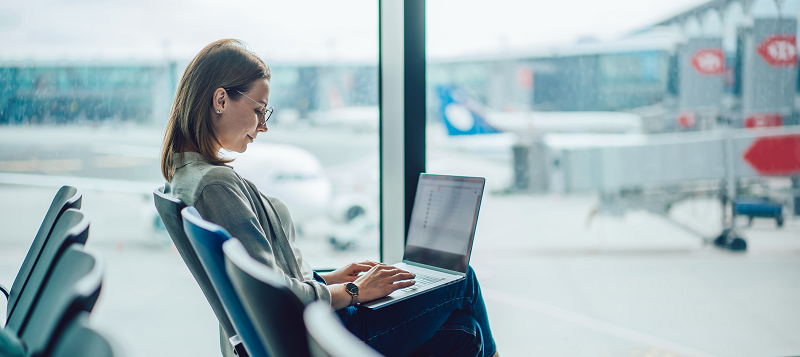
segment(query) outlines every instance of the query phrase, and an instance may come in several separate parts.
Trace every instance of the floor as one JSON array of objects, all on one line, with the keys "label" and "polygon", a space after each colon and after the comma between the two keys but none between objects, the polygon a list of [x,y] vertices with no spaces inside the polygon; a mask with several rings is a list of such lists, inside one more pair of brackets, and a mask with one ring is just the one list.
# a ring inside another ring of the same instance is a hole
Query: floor
[{"label": "floor", "polygon": [[[596,215],[596,195],[544,195],[508,194],[504,189],[512,176],[508,158],[453,151],[431,141],[427,157],[429,172],[486,176],[488,193],[484,196],[471,261],[481,283],[497,345],[502,356],[798,356],[800,350],[800,218],[791,219],[779,230],[773,220],[756,220],[751,228],[740,221],[749,250],[741,253],[719,250],[657,215],[633,210],[620,217]],[[102,256],[106,267],[102,294],[91,316],[91,323],[110,337],[128,357],[151,356],[219,356],[218,324],[202,293],[167,236],[155,228],[152,196],[139,188],[159,181],[156,158],[160,141],[158,130],[123,130],[35,129],[40,143],[30,143],[33,129],[0,129],[0,168],[19,170],[29,167],[63,171],[84,164],[84,171],[60,173],[62,180],[84,177],[137,180],[137,185],[109,191],[101,183],[85,181],[83,208],[92,221],[87,248]],[[0,284],[10,287],[57,188],[29,179],[15,181],[0,171],[0,196],[7,204],[0,207]],[[374,137],[358,134],[332,140],[328,130],[281,133],[277,128],[268,139],[300,146],[317,155],[331,178],[343,182],[368,177],[362,186],[375,191],[377,176],[357,171],[377,165]],[[337,267],[353,261],[378,258],[377,233],[374,229],[356,232],[364,237],[354,249],[339,252],[329,244],[325,224],[306,224],[298,241],[307,260],[319,268]],[[709,238],[720,233],[720,204],[710,199],[693,199],[674,205],[669,216]],[[129,159],[109,162],[120,165],[97,171],[100,156],[123,156]],[[92,145],[73,145],[60,139],[67,137]],[[336,155],[329,148],[344,142],[346,147]]]},{"label": "floor", "polygon": [[[771,221],[757,221],[746,233],[750,247],[747,253],[733,253],[705,245],[656,216],[637,211],[622,218],[596,217],[587,225],[585,214],[591,210],[593,197],[515,196],[486,196],[471,262],[482,284],[496,342],[503,356],[787,356],[800,354],[800,242],[800,220],[790,221],[779,231]],[[102,292],[91,318],[92,324],[106,333],[130,356],[174,355],[219,356],[216,320],[193,279],[172,245],[166,244],[143,221],[142,208],[151,202],[140,195],[86,191],[82,210],[93,220],[87,247],[103,256],[107,268]],[[0,245],[0,281],[10,286],[26,252],[29,238],[35,233],[55,189],[0,184],[0,195],[17,206],[0,208],[4,231]],[[323,241],[306,241],[307,259],[327,265],[363,258],[372,252],[333,253]],[[713,202],[700,202],[675,207],[677,216],[713,208]]]}]

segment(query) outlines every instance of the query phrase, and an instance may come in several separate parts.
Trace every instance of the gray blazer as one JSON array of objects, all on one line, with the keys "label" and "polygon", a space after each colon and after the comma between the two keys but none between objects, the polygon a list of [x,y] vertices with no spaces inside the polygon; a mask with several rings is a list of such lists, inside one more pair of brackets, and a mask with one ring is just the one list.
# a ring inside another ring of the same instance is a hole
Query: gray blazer
[{"label": "gray blazer", "polygon": [[[176,170],[172,180],[165,188],[165,192],[179,199],[187,205],[195,207],[204,219],[222,226],[234,237],[239,239],[253,258],[283,274],[284,282],[299,298],[305,305],[316,300],[332,301],[330,291],[326,285],[314,280],[313,271],[308,263],[303,260],[301,252],[295,244],[295,229],[288,209],[279,199],[265,196],[258,191],[254,184],[238,175],[229,165],[212,165],[201,154],[194,152],[187,152],[182,154],[174,154],[172,158],[176,165]],[[220,329],[223,355],[229,356],[233,353],[226,342],[228,336]]]},{"label": "gray blazer", "polygon": [[300,299],[304,304],[317,300],[331,301],[331,295],[326,285],[314,280],[313,271],[308,263],[303,260],[301,252],[295,244],[295,229],[288,209],[279,199],[265,196],[258,191],[254,184],[238,175],[231,167],[224,165],[211,165],[201,154],[194,152],[186,152],[181,159],[178,153],[173,156],[177,168],[170,185],[170,193],[188,205],[194,206],[205,220],[218,224],[243,243],[250,255],[260,262],[282,273],[286,284]]}]

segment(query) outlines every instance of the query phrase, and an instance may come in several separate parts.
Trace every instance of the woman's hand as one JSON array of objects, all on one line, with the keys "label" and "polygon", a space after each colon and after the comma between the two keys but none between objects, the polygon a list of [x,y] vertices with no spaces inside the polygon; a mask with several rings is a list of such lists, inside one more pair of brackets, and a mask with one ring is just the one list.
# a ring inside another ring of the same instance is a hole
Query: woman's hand
[{"label": "woman's hand", "polygon": [[349,306],[352,301],[352,297],[345,289],[344,284],[340,283],[333,284],[327,280],[329,276],[341,276],[336,272],[345,271],[354,265],[361,266],[353,269],[362,269],[364,264],[373,263],[366,273],[360,276],[356,276],[360,270],[354,274],[344,274],[347,279],[353,279],[359,290],[357,301],[362,303],[384,297],[396,290],[414,285],[414,275],[407,271],[379,263],[372,262],[354,263],[329,274],[324,277],[328,283],[331,294],[331,307],[336,310]]},{"label": "woman's hand", "polygon": [[391,266],[381,264],[373,266],[369,271],[356,279],[354,284],[358,286],[359,293],[358,296],[358,301],[362,303],[384,297],[390,294],[396,290],[415,285],[413,279],[415,275],[407,271]]},{"label": "woman's hand", "polygon": [[325,280],[327,285],[339,284],[356,281],[359,273],[368,271],[373,267],[377,265],[382,265],[384,264],[372,261],[365,261],[360,263],[352,263],[347,265],[332,272],[324,274],[320,274]]}]

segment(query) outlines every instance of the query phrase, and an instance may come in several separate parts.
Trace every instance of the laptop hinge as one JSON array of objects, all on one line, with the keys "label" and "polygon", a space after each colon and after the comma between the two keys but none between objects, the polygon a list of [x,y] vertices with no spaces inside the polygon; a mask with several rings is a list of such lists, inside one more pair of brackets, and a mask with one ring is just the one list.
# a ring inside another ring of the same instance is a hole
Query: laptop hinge
[{"label": "laptop hinge", "polygon": [[410,265],[428,269],[444,273],[461,276],[465,276],[467,274],[466,273],[447,269],[429,265],[408,260],[403,259],[403,263]]}]

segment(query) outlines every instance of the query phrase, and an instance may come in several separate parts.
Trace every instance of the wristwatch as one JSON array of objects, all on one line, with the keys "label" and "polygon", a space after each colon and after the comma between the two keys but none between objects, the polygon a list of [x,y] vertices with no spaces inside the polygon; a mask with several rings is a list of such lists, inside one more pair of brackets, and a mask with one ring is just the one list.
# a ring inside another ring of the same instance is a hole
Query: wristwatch
[{"label": "wristwatch", "polygon": [[353,297],[349,306],[353,306],[357,303],[359,290],[357,286],[353,283],[346,283],[345,286],[346,291]]}]

